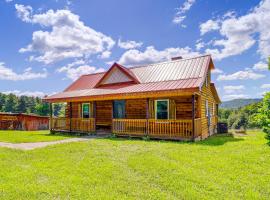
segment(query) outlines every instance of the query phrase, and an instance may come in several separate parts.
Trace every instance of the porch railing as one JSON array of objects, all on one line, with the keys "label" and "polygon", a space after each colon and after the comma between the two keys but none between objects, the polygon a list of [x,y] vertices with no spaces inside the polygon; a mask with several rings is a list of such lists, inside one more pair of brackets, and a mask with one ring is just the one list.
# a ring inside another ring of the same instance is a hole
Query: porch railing
[{"label": "porch railing", "polygon": [[54,131],[62,131],[81,132],[94,132],[95,130],[95,119],[93,118],[86,119],[78,118],[52,118],[51,127],[50,129]]},{"label": "porch railing", "polygon": [[[192,120],[162,120],[148,119],[150,120],[144,119],[113,119],[113,127],[112,129],[113,133],[120,135],[132,135],[145,136],[147,135],[151,137],[162,138],[176,138],[191,139],[193,136],[193,129]],[[194,124],[194,136],[197,137],[201,134],[201,119],[195,119]]]}]

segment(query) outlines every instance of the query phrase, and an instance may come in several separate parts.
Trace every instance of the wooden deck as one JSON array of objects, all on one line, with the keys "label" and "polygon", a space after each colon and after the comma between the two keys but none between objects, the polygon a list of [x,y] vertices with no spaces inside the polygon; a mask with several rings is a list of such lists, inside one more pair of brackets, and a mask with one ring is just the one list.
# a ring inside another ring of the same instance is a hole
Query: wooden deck
[{"label": "wooden deck", "polygon": [[[192,119],[176,120],[166,120],[144,119],[112,119],[112,125],[111,132],[119,136],[133,136],[142,137],[147,136],[151,138],[167,139],[188,140],[199,138],[202,134],[201,129],[201,118],[194,119],[194,125]],[[53,118],[51,122],[51,131],[61,131],[83,133],[92,133],[96,131],[95,118],[84,119],[78,118],[71,118],[73,119],[65,118]]]},{"label": "wooden deck", "polygon": [[150,120],[144,119],[113,119],[113,123],[112,132],[117,135],[124,136],[148,136],[152,138],[177,139],[190,140],[194,138],[199,137],[201,133],[200,129],[201,124],[200,119],[195,119],[194,124],[194,136],[193,133],[193,127],[192,120],[162,120],[148,119]]}]

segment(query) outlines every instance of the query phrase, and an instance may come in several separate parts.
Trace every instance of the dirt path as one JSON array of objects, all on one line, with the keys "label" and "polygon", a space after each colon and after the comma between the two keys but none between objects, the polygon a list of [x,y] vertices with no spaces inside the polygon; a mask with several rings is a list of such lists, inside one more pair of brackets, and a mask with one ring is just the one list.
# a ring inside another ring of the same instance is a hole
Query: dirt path
[{"label": "dirt path", "polygon": [[25,143],[16,143],[0,142],[0,147],[5,147],[14,149],[27,150],[32,150],[38,148],[42,148],[50,145],[61,144],[65,143],[76,142],[87,141],[91,139],[97,138],[97,136],[87,136],[89,137],[76,138],[66,139],[57,141],[43,142]]}]

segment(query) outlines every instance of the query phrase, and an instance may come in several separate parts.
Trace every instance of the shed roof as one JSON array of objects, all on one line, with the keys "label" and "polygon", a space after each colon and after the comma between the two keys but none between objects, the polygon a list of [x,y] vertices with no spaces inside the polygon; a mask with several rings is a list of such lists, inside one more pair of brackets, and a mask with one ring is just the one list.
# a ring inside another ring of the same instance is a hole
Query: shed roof
[{"label": "shed roof", "polygon": [[[45,100],[50,101],[58,99],[64,99],[80,97],[92,97],[102,95],[114,95],[131,94],[157,91],[178,90],[198,90],[202,86],[209,68],[213,69],[214,67],[210,54],[186,59],[181,59],[159,63],[150,64],[141,66],[127,68],[116,63],[106,72],[93,74],[83,75],[62,92],[45,98]],[[134,82],[130,82],[100,86],[99,84],[113,67],[117,66],[129,76],[135,80]]]}]

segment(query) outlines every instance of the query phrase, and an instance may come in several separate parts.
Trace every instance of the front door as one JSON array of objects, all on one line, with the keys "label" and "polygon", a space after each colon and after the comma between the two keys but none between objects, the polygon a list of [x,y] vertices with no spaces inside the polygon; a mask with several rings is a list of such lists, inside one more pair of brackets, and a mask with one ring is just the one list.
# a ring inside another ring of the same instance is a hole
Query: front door
[{"label": "front door", "polygon": [[125,118],[125,100],[115,100],[113,103],[113,118],[119,119],[117,118]]}]

